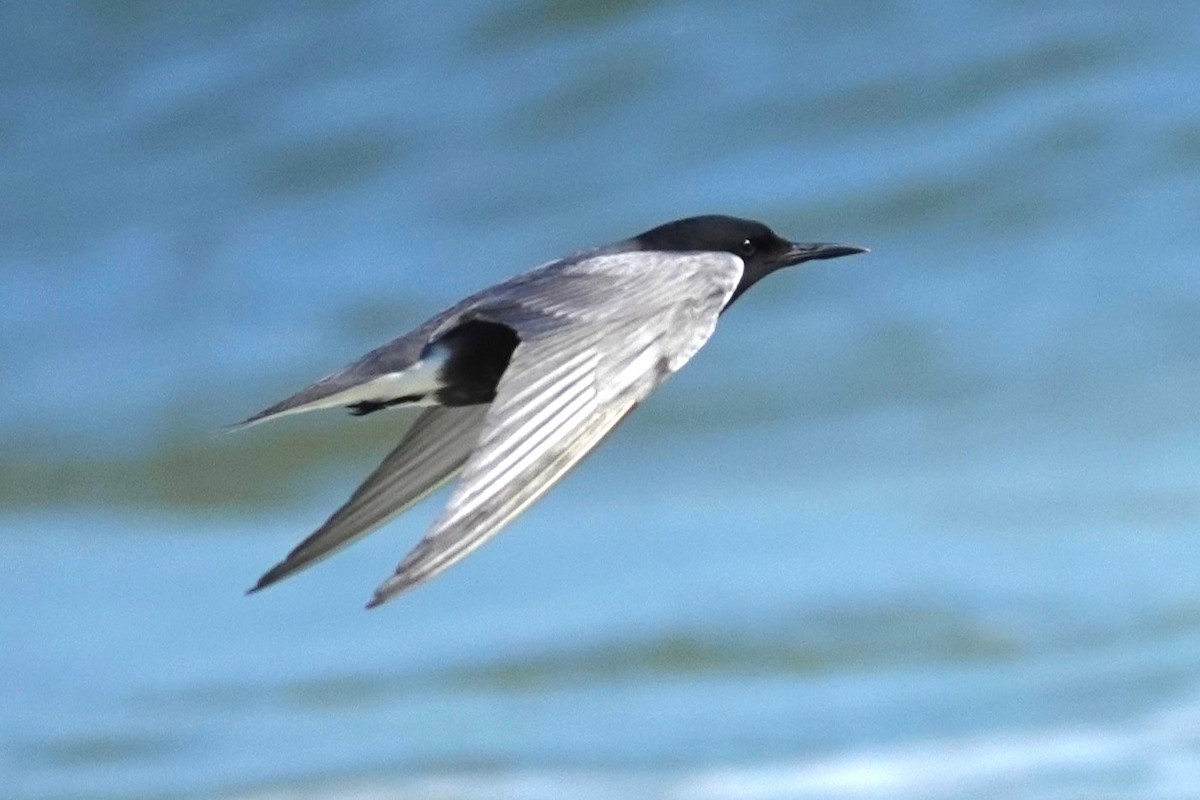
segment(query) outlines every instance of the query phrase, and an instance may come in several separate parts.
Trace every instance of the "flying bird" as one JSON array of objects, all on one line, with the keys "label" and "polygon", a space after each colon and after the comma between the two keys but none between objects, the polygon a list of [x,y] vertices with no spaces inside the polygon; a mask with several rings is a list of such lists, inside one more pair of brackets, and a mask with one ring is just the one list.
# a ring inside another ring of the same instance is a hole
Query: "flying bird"
[{"label": "flying bird", "polygon": [[249,592],[256,592],[317,562],[391,520],[458,474],[459,478],[441,515],[368,603],[369,609],[437,575],[476,549],[551,487],[666,378],[683,366],[713,334],[719,315],[753,284],[776,270],[804,262],[868,252],[865,248],[841,244],[789,242],[760,222],[713,214],[672,221],[627,239],[552,261],[459,301],[410,332],[232,427],[242,427],[293,414],[340,406],[359,416],[395,406],[415,406],[421,409],[400,442],[330,518],[259,579]]}]

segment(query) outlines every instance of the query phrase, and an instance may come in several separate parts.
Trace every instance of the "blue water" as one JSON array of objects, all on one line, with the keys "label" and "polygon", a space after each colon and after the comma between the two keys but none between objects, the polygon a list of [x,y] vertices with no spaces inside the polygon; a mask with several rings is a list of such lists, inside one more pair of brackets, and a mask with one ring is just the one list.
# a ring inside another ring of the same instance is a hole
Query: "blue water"
[{"label": "blue water", "polygon": [[[1200,94],[1200,7],[1193,3],[647,3],[136,2],[0,5],[0,517],[0,787],[15,800],[30,798],[1064,798],[1200,797]],[[371,614],[360,607],[439,510],[435,499],[335,559],[252,599],[241,592],[342,500],[400,435],[402,413],[353,420],[329,411],[226,437],[217,431],[412,326],[463,294],[565,252],[701,211],[757,216],[792,238],[856,242],[873,253],[776,275],[737,304],[710,345],[572,475],[496,540],[431,584]]]}]

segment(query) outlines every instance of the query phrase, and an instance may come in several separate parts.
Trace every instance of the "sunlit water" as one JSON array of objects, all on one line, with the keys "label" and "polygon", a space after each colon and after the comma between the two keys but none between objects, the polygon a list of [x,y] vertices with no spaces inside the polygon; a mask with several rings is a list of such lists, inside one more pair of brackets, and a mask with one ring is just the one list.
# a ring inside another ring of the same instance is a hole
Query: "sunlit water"
[{"label": "sunlit water", "polygon": [[[6,797],[921,798],[1189,798],[1200,796],[1200,224],[1200,7],[1194,4],[876,3],[654,4],[631,2],[213,4],[97,2],[0,6],[0,437],[0,592],[0,780]],[[360,607],[438,510],[436,500],[312,572],[248,600],[241,591],[338,504],[398,436],[400,413],[353,421],[331,412],[225,437],[216,431],[411,326],[464,293],[571,249],[627,236],[665,219],[712,210],[760,217],[791,237],[854,242],[874,252],[775,276],[740,302],[706,349],[583,466],[504,535],[430,585],[371,614]]]}]

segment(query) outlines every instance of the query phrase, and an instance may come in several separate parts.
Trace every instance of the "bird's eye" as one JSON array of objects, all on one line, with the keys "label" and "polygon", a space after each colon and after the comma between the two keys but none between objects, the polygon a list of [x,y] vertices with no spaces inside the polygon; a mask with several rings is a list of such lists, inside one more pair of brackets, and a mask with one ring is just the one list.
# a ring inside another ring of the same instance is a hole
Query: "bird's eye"
[{"label": "bird's eye", "polygon": [[757,249],[756,244],[750,239],[748,238],[743,240],[738,249],[741,256],[746,257],[753,256]]}]

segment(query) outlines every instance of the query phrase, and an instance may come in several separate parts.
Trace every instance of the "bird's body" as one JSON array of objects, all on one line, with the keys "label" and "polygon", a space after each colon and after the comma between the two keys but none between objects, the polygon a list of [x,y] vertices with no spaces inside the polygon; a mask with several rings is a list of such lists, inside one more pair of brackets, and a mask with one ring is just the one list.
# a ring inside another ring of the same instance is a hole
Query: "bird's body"
[{"label": "bird's body", "polygon": [[337,512],[257,583],[252,592],[290,575],[354,541],[405,510],[461,471],[461,476],[442,515],[371,600],[371,607],[436,575],[477,547],[548,489],[662,381],[685,364],[711,336],[720,313],[751,284],[775,269],[809,259],[838,257],[864,250],[842,245],[796,245],[781,239],[760,223],[715,216],[678,220],[622,242],[556,260],[464,299],[411,331],[242,423],[248,425],[295,413],[341,405],[360,415],[392,406],[423,407],[401,442]]}]

